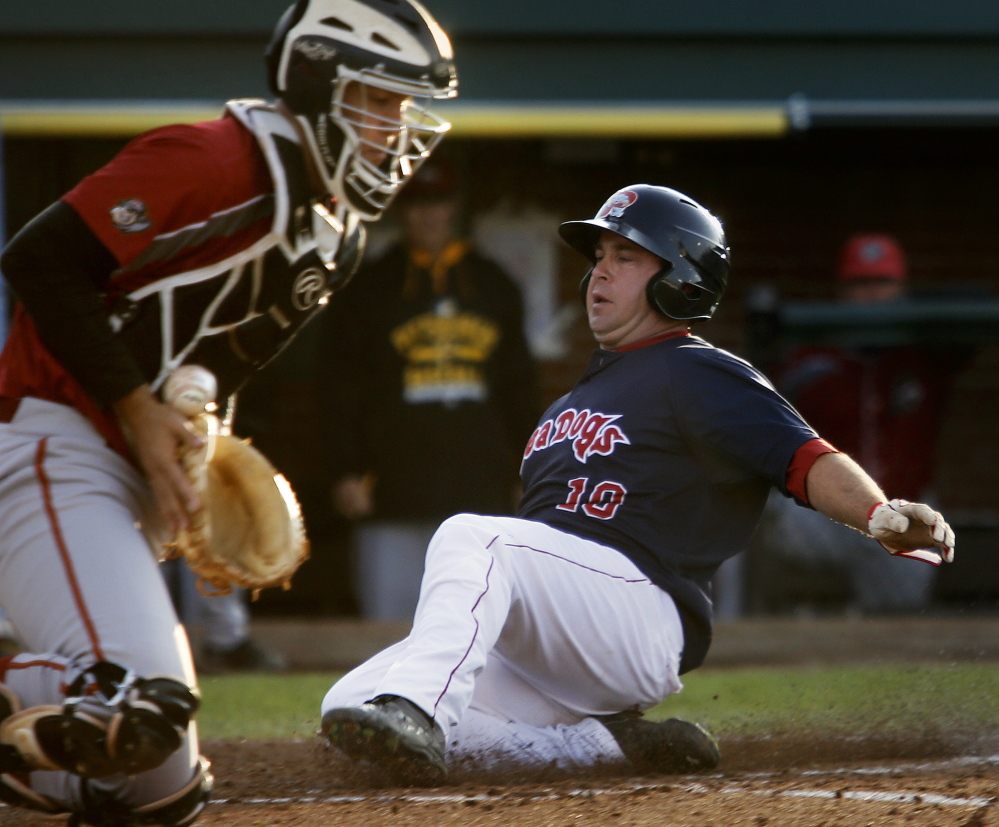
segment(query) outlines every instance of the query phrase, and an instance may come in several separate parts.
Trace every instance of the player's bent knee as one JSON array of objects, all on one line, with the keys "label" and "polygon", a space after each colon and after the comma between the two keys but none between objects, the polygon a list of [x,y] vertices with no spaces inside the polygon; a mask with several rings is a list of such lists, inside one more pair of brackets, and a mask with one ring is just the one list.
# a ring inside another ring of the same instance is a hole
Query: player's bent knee
[{"label": "player's bent knee", "polygon": [[496,541],[500,528],[487,517],[469,513],[459,513],[448,518],[441,523],[430,542],[427,552],[427,558],[445,558],[450,555],[466,556],[470,550],[478,548],[492,552],[498,547]]},{"label": "player's bent knee", "polygon": [[214,778],[210,771],[210,763],[201,756],[191,779],[181,790],[160,800],[135,808],[130,808],[106,792],[95,788],[88,783],[83,786],[83,806],[79,814],[84,824],[105,825],[128,825],[156,827],[186,827],[195,821],[210,800],[214,784]]},{"label": "player's bent knee", "polygon": [[100,662],[84,672],[69,687],[67,700],[60,706],[39,706],[16,712],[0,722],[0,756],[4,748],[15,751],[27,769],[39,770],[64,770],[86,777],[103,777],[114,774],[134,775],[158,767],[181,746],[189,723],[200,705],[195,691],[179,681],[166,677],[138,678],[116,664]]}]

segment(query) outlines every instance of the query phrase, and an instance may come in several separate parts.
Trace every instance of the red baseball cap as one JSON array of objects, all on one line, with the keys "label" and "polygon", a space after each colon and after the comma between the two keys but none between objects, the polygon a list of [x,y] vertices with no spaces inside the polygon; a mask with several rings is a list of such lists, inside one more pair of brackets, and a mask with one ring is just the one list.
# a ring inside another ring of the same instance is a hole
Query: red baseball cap
[{"label": "red baseball cap", "polygon": [[885,279],[897,281],[905,281],[909,275],[905,255],[897,240],[891,236],[883,234],[858,234],[849,238],[841,249],[837,272],[837,278],[841,280],[864,279]]}]

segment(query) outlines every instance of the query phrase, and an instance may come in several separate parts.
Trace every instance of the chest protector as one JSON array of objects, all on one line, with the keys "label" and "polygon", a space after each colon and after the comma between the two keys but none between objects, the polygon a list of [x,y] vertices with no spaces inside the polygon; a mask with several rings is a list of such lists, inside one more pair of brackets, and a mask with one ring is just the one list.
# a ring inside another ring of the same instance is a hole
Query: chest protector
[{"label": "chest protector", "polygon": [[[154,391],[159,389],[171,371],[180,364],[199,364],[211,370],[217,378],[220,400],[232,395],[257,370],[288,344],[306,321],[325,305],[329,295],[348,281],[363,251],[364,229],[357,216],[350,213],[338,218],[314,199],[298,138],[291,123],[263,101],[230,101],[226,109],[253,133],[265,157],[275,190],[244,208],[253,219],[272,214],[271,230],[249,247],[209,266],[167,276],[117,299],[109,322],[131,351]],[[169,244],[177,243],[176,235],[159,238],[141,258],[170,258]],[[187,244],[198,243],[197,228],[183,233]],[[237,225],[241,218],[234,214],[225,220]]]}]

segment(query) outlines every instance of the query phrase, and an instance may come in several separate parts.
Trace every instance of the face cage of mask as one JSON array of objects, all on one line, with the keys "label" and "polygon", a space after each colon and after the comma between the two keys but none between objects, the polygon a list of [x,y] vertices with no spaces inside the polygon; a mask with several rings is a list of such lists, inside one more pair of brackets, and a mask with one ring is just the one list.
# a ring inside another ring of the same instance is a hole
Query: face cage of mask
[{"label": "face cage of mask", "polygon": [[[369,69],[353,70],[341,65],[334,83],[330,112],[322,120],[339,129],[344,137],[338,158],[333,158],[328,136],[319,135],[319,146],[327,167],[334,175],[328,181],[331,190],[338,199],[345,199],[369,219],[377,218],[402,186],[416,171],[451,127],[450,123],[429,111],[430,100],[454,97],[454,90],[441,90],[428,83],[418,83]],[[361,107],[348,106],[342,99],[351,82],[407,96],[399,119],[381,117]],[[361,155],[366,146],[386,155],[382,163],[374,164]],[[387,146],[364,136],[373,132],[391,136]],[[356,204],[358,198],[365,204]]]}]

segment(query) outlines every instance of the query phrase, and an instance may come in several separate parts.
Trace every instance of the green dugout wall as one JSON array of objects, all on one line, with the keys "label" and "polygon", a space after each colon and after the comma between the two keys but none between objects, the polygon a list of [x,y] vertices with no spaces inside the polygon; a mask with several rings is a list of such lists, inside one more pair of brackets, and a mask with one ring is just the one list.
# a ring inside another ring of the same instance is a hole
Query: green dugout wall
[{"label": "green dugout wall", "polygon": [[[462,79],[462,98],[452,106],[457,136],[583,135],[721,137],[771,135],[827,124],[993,123],[999,116],[999,7],[983,0],[908,2],[904,0],[845,0],[831,5],[783,0],[753,3],[736,0],[598,2],[594,0],[500,1],[429,0],[428,5],[453,35]],[[241,0],[237,3],[135,0],[36,0],[0,4],[0,110],[6,134],[111,134],[143,128],[159,119],[201,116],[229,97],[266,95],[259,56],[285,0]]]},{"label": "green dugout wall", "polygon": [[[500,203],[530,206],[560,219],[590,214],[610,190],[639,180],[667,184],[689,192],[719,212],[730,231],[735,267],[730,293],[704,335],[745,354],[746,302],[752,288],[768,284],[789,300],[829,295],[831,262],[843,237],[859,229],[893,232],[905,243],[918,289],[994,298],[999,290],[999,4],[982,0],[841,0],[835,4],[789,0],[700,0],[696,3],[667,0],[424,0],[453,36],[461,81],[461,97],[445,107],[455,129],[444,145],[470,181],[470,211],[488,211]],[[11,0],[0,4],[0,114],[8,231],[13,232],[39,210],[113,155],[128,137],[158,124],[216,117],[227,98],[267,95],[261,53],[287,0]],[[999,348],[989,343],[961,379],[941,445],[938,493],[951,518],[965,527],[965,549],[990,548],[999,522]],[[281,393],[271,453],[319,513],[326,499],[313,456],[284,447],[310,429],[311,403],[302,388],[314,366],[306,355],[292,355],[282,374],[295,386]],[[592,344],[579,317],[568,333],[569,353],[543,365],[547,394],[556,395],[576,378]],[[295,589],[299,608],[337,612],[349,606],[341,571],[301,580],[335,584],[326,590]],[[999,595],[999,583],[982,579],[994,566],[979,565],[963,580],[950,571],[950,596]],[[560,260],[560,304],[572,307],[581,263],[566,252]],[[317,524],[318,545],[344,527]],[[312,566],[334,565],[337,544]],[[281,595],[264,595],[275,608]]]}]

